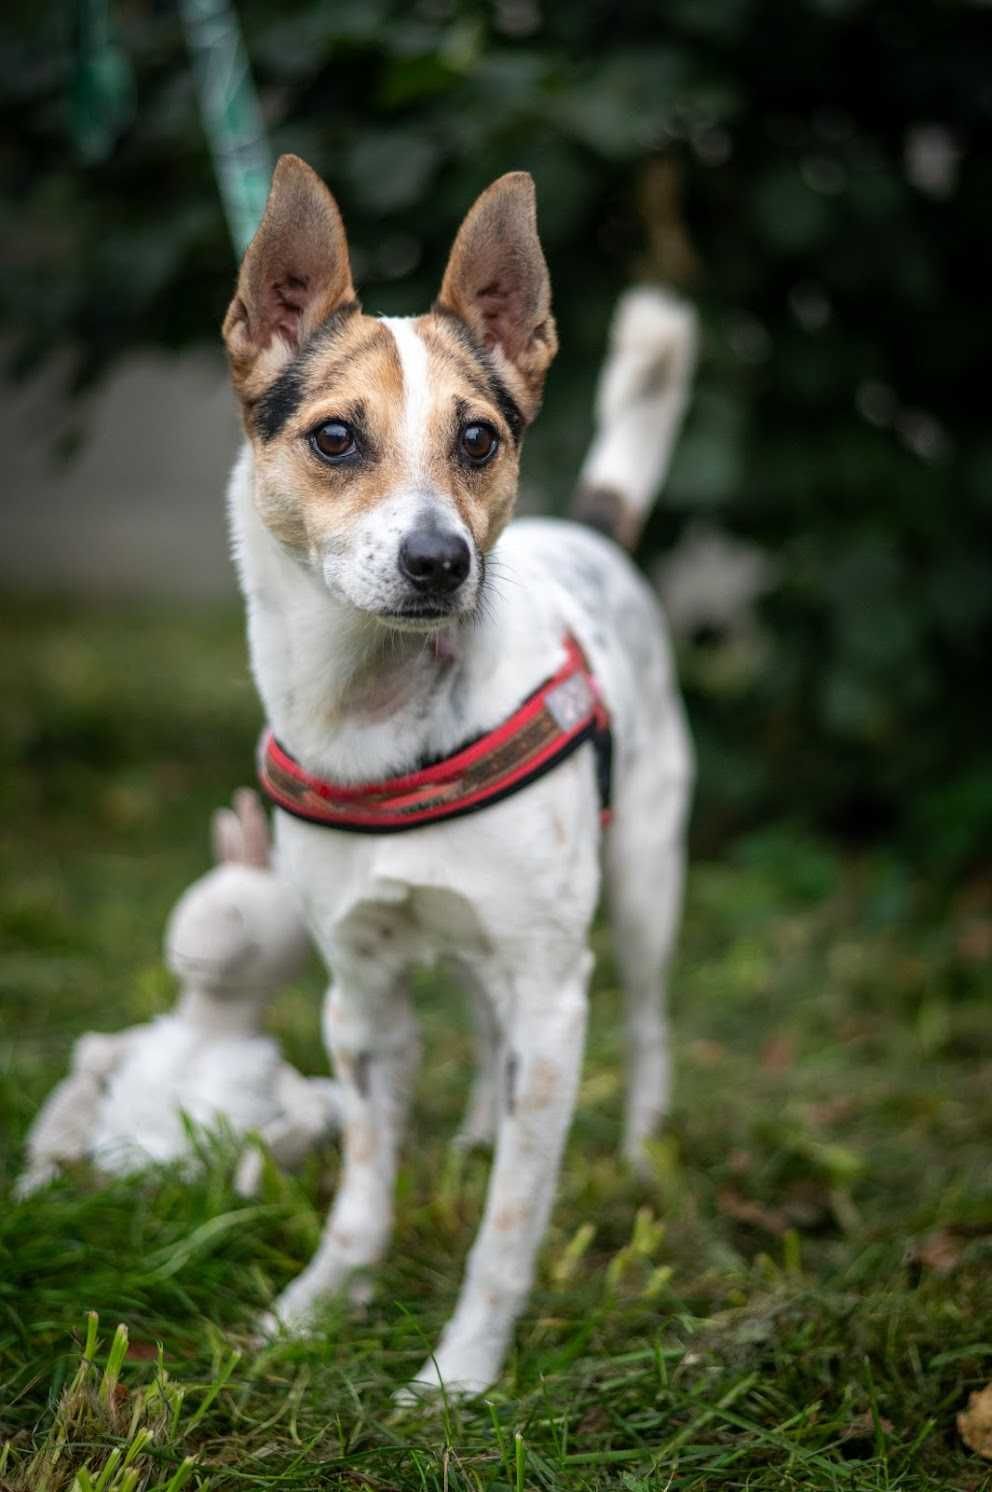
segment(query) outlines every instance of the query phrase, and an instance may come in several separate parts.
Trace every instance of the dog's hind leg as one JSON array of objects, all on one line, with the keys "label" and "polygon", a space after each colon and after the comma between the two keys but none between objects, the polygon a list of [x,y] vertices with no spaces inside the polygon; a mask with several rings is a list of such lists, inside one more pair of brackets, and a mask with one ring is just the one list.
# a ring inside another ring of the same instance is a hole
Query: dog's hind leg
[{"label": "dog's hind leg", "polygon": [[495,1009],[488,993],[473,971],[461,968],[460,973],[470,992],[475,1056],[475,1070],[465,1114],[454,1141],[458,1148],[467,1150],[491,1145],[495,1139],[498,1117],[501,1071],[501,1035]]},{"label": "dog's hind leg", "polygon": [[685,863],[684,826],[690,783],[687,743],[680,749],[646,753],[621,786],[606,844],[606,886],[615,955],[624,992],[628,1083],[623,1142],[623,1156],[639,1170],[646,1165],[645,1144],[657,1131],[668,1110],[671,1086],[670,1054],[665,1006],[667,971],[680,919]]}]

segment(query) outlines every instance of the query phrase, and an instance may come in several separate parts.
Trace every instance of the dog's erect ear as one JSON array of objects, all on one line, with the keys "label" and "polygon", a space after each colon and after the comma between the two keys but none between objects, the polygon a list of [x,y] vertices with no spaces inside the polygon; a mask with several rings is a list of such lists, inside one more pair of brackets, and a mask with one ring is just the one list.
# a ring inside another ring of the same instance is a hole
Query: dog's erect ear
[{"label": "dog's erect ear", "polygon": [[276,166],[264,216],[245,254],[235,295],[222,326],[235,384],[240,392],[255,393],[276,375],[311,332],[337,310],[355,300],[344,228],[334,197],[314,171],[295,155],[282,155]]},{"label": "dog's erect ear", "polygon": [[529,420],[536,413],[546,372],[558,346],[551,306],[550,279],[538,236],[534,185],[529,173],[515,172],[500,177],[478,198],[458,230],[445,273],[436,308],[455,313],[494,356],[498,370],[501,358],[505,359],[523,382],[529,406],[523,411]]}]

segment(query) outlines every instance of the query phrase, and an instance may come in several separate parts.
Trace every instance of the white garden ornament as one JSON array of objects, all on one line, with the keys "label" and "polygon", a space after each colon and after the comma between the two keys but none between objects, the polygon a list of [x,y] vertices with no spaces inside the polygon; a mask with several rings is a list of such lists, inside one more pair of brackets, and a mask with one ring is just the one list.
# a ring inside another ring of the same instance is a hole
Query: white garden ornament
[{"label": "white garden ornament", "polygon": [[[239,1136],[257,1133],[279,1163],[292,1168],[339,1125],[338,1084],[323,1078],[306,1078],[282,1058],[277,1042],[261,1030],[264,1013],[277,989],[300,972],[308,951],[307,935],[293,891],[270,869],[268,820],[255,794],[243,789],[235,795],[234,808],[219,810],[213,820],[216,866],[186,890],[169,916],[164,939],[165,960],[181,986],[173,1012],[115,1034],[87,1033],[75,1043],[69,1075],[53,1090],[27,1135],[27,1165],[17,1188],[22,1196],[51,1179],[65,1162],[89,1159],[105,1172],[124,1174],[152,1163],[193,1158],[191,1127],[220,1128]],[[244,1151],[235,1184],[247,1196],[256,1190],[263,1160],[257,1147]]]}]

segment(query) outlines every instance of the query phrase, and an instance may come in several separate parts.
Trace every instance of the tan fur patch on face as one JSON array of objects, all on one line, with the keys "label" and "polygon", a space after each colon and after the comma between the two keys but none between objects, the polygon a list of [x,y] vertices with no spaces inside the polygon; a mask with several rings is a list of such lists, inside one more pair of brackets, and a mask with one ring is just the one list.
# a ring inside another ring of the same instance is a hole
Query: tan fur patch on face
[{"label": "tan fur patch on face", "polygon": [[[384,488],[383,472],[395,458],[395,414],[402,401],[402,375],[393,340],[377,319],[353,313],[337,326],[317,334],[301,355],[247,412],[246,420],[255,453],[256,497],[261,516],[276,537],[294,549],[316,550],[336,527],[345,532],[351,522],[381,496]],[[337,420],[354,428],[361,455],[355,462],[335,465],[323,463],[310,444],[310,433],[321,424]]]},{"label": "tan fur patch on face", "polygon": [[[490,548],[512,514],[518,480],[520,419],[512,394],[452,317],[431,314],[395,327],[355,311],[335,315],[260,397],[246,407],[246,423],[255,451],[256,499],[261,517],[276,537],[295,550],[315,554],[328,546],[346,548],[350,530],[376,503],[405,492],[422,501],[425,510],[436,504],[454,506],[481,553]],[[309,435],[331,420],[343,422],[355,431],[355,458],[328,464],[314,452]],[[492,426],[498,437],[498,449],[485,465],[474,465],[459,445],[464,427],[480,423]]]}]

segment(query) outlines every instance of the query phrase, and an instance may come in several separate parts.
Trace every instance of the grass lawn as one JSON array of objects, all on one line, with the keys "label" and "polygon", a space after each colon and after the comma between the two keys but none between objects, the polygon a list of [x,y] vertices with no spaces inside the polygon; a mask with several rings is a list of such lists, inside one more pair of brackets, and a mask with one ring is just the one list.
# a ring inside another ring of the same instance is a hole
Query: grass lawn
[{"label": "grass lawn", "polygon": [[[481,1206],[488,1164],[481,1155],[456,1164],[445,1148],[467,1087],[469,1040],[457,993],[425,974],[419,987],[427,1053],[401,1182],[396,1239],[366,1313],[329,1306],[319,1338],[253,1350],[252,1318],[309,1257],[335,1178],[333,1150],[294,1180],[272,1172],[257,1203],[240,1202],[230,1188],[230,1158],[218,1144],[194,1185],[167,1171],[99,1188],[91,1174],[73,1174],[22,1204],[10,1198],[24,1132],[81,1031],[136,1022],[167,1006],[172,990],[158,958],[163,918],[179,891],[207,865],[207,811],[249,776],[258,714],[235,612],[175,615],[21,607],[0,624],[0,940],[0,1487],[4,1491],[180,1489],[686,1489],[992,1489],[992,1464],[962,1444],[956,1417],[992,1376],[992,1014],[988,1000],[992,905],[987,882],[941,897],[889,855],[846,856],[787,827],[769,829],[694,867],[674,994],[677,1102],[649,1184],[635,1182],[618,1165],[620,1021],[608,946],[602,937],[583,1090],[537,1287],[503,1379],[483,1402],[398,1412],[390,1396],[421,1361],[451,1306]],[[277,1003],[272,1025],[303,1070],[324,1071],[317,1016],[322,980],[318,968]]]}]

